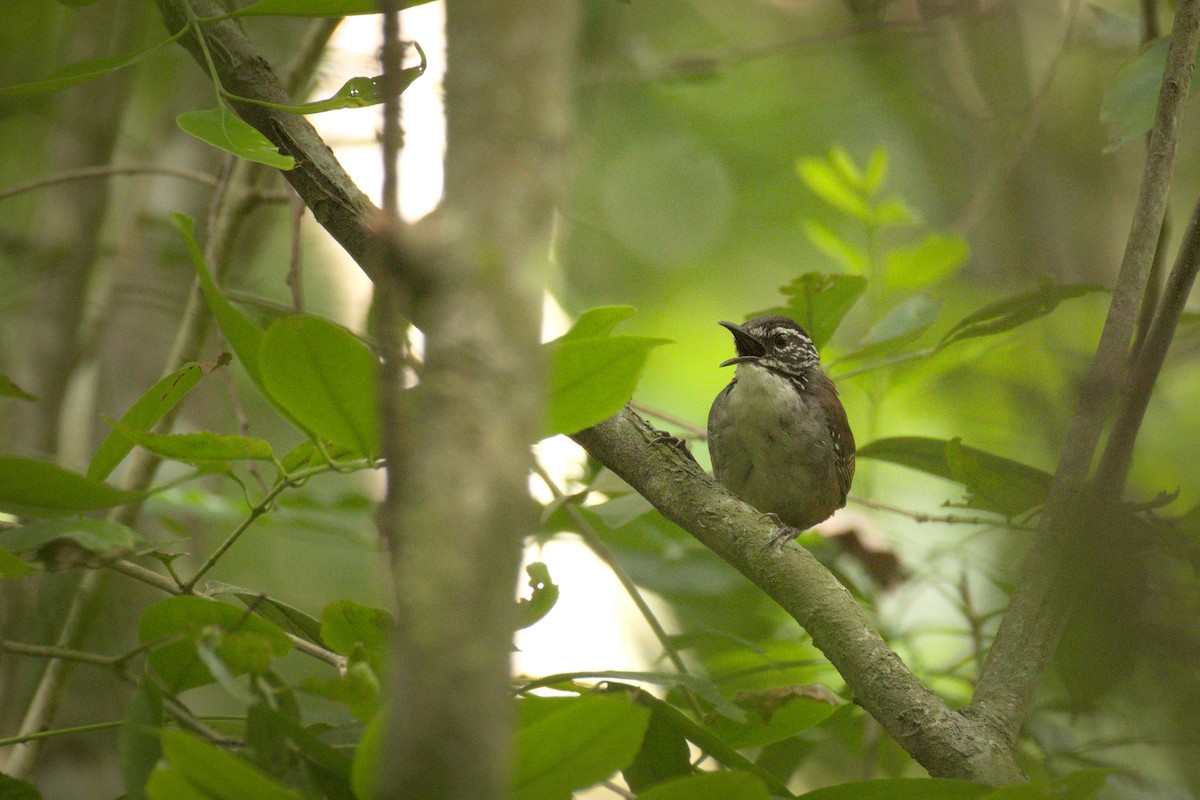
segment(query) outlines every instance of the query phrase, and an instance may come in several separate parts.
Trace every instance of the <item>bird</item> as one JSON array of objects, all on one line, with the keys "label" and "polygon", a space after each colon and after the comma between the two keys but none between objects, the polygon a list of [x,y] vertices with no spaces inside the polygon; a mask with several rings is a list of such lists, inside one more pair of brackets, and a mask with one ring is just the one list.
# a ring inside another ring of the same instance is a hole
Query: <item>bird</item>
[{"label": "bird", "polygon": [[853,433],[835,385],[820,366],[820,356],[810,335],[792,319],[781,315],[763,315],[739,325],[725,320],[719,323],[732,333],[738,355],[721,363],[721,367],[736,365],[735,378],[716,396],[707,418],[708,444],[715,477],[725,488],[782,526],[771,542],[776,549],[844,506],[854,476],[856,451]]}]

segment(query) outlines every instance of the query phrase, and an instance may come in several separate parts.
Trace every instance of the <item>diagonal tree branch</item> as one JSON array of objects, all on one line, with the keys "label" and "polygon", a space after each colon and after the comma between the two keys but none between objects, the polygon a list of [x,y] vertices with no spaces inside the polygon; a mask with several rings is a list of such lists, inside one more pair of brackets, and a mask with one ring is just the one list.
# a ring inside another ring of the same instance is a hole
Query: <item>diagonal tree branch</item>
[{"label": "diagonal tree branch", "polygon": [[655,442],[659,435],[644,419],[629,409],[572,437],[591,455],[631,485],[671,521],[683,527],[768,594],[803,627],[853,690],[855,702],[865,708],[932,775],[1000,784],[1022,780],[1007,743],[950,708],[915,677],[875,631],[867,615],[841,583],[805,549],[791,546],[777,554],[767,548],[775,528],[753,509],[730,494],[694,462],[675,449]]},{"label": "diagonal tree branch", "polygon": [[980,677],[970,712],[1014,744],[1043,673],[1060,641],[1076,597],[1071,570],[1083,562],[1088,518],[1085,484],[1106,418],[1111,412],[1127,365],[1130,342],[1164,216],[1183,110],[1189,90],[1200,31],[1200,0],[1181,0],[1178,5],[1156,116],[1131,229],[1105,325],[1082,389],[1079,408],[1068,432],[1037,537],[1023,567],[1020,579]]}]

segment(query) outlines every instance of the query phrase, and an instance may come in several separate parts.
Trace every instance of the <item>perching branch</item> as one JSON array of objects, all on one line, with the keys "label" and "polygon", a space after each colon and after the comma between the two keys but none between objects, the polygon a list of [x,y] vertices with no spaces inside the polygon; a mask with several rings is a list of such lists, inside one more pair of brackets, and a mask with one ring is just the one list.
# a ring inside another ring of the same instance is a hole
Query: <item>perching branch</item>
[{"label": "perching branch", "polygon": [[1184,105],[1189,93],[1195,55],[1200,38],[1200,0],[1181,0],[1178,5],[1156,116],[1129,238],[1101,337],[1082,388],[1079,407],[1068,432],[1037,537],[1024,564],[1020,580],[983,669],[970,711],[1013,744],[1044,672],[1055,651],[1073,606],[1075,582],[1069,574],[1087,531],[1085,483],[1106,418],[1112,410],[1127,364],[1131,337],[1164,216]]},{"label": "perching branch", "polygon": [[763,519],[762,515],[729,493],[695,463],[670,446],[655,442],[658,433],[644,420],[629,409],[572,437],[591,455],[631,485],[671,521],[681,526],[762,589],[800,624],[853,690],[855,702],[864,707],[932,775],[1001,784],[1022,780],[1007,743],[948,707],[910,672],[873,627],[866,613],[839,581],[805,549],[794,545],[776,554],[767,547],[777,527]]}]

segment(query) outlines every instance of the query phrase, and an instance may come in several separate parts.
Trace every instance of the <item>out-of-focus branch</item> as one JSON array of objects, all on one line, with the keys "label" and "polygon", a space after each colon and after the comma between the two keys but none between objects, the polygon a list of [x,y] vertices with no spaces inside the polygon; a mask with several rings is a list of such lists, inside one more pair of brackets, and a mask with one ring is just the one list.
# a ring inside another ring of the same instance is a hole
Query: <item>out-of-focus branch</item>
[{"label": "out-of-focus branch", "polygon": [[1069,572],[1079,555],[1089,522],[1085,483],[1106,418],[1111,411],[1123,379],[1136,318],[1163,221],[1178,140],[1180,120],[1191,83],[1195,53],[1200,42],[1200,0],[1181,0],[1178,5],[1156,116],[1129,238],[1101,337],[1082,388],[1080,404],[1069,429],[1035,542],[1022,568],[1021,578],[983,668],[970,712],[1014,743],[1043,673],[1057,647],[1074,603],[1075,583]]},{"label": "out-of-focus branch", "polygon": [[855,702],[864,707],[932,775],[1001,784],[1023,779],[1006,741],[949,708],[907,669],[874,629],[865,612],[840,582],[804,548],[792,545],[775,554],[768,547],[777,527],[723,488],[691,459],[662,442],[647,421],[628,409],[571,437],[593,456],[638,491],[668,519],[686,529],[781,605],[808,633],[853,690]]}]

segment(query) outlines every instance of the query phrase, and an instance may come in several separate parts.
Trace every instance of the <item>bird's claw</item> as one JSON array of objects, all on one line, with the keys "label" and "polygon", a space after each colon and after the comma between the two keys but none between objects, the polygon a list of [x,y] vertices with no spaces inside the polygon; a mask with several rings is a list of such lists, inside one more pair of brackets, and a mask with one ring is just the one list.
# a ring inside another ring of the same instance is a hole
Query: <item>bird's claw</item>
[{"label": "bird's claw", "polygon": [[675,436],[666,431],[655,430],[655,438],[651,439],[651,444],[665,444],[671,447],[692,461],[697,461],[688,448],[685,440]]},{"label": "bird's claw", "polygon": [[770,548],[777,553],[781,552],[786,543],[795,539],[801,535],[802,531],[786,524],[782,522],[776,513],[769,512],[762,515],[763,519],[774,523],[780,527],[764,547],[764,549]]}]

